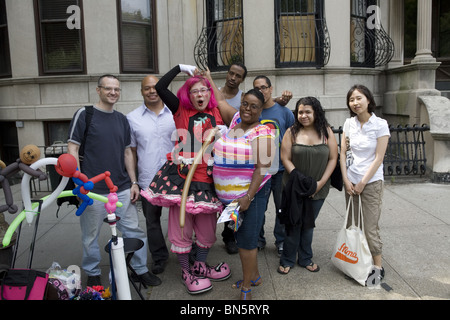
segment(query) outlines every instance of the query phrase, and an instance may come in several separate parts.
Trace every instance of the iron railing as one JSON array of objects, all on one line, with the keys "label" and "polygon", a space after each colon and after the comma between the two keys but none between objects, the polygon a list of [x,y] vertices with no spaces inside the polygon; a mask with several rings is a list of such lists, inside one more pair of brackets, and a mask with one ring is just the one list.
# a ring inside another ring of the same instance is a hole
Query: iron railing
[{"label": "iron railing", "polygon": [[[427,161],[425,149],[425,145],[424,132],[429,131],[430,127],[426,124],[420,126],[416,124],[412,126],[408,125],[403,126],[399,125],[395,127],[391,125],[389,127],[391,135],[385,155],[383,163],[384,165],[384,175],[387,176],[414,175],[418,175],[422,176],[426,174],[427,168],[426,163]],[[338,136],[338,145],[340,151],[340,146],[342,131],[343,133],[342,127],[337,128],[339,129],[332,128],[334,133]]]},{"label": "iron railing", "polygon": [[[353,0],[351,3],[352,9],[350,25],[351,33],[351,67],[367,67],[372,68],[386,65],[392,60],[395,50],[394,42],[386,32],[381,23],[378,16],[375,17],[376,23],[369,21],[367,9],[371,7],[378,8],[376,0]],[[376,12],[371,15],[380,15]]]}]

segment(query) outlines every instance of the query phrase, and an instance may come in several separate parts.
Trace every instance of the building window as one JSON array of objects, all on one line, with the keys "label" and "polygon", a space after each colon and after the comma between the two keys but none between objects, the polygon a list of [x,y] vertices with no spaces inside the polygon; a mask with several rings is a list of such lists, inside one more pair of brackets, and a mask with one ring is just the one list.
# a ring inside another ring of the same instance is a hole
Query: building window
[{"label": "building window", "polygon": [[350,47],[351,52],[350,61],[352,67],[367,67],[372,68],[386,65],[392,58],[394,54],[394,44],[392,40],[382,27],[380,20],[380,14],[379,7],[376,0],[351,0],[351,32],[350,36],[351,38]]},{"label": "building window", "polygon": [[326,24],[324,13],[324,0],[275,0],[275,47],[276,67],[306,67],[308,66],[321,67],[327,64],[330,52],[330,40]]},{"label": "building window", "polygon": [[[40,72],[45,75],[52,74],[61,74],[84,73],[85,68],[84,55],[84,45],[81,22],[82,17],[81,0],[35,0],[35,6],[37,13],[37,21],[38,43],[40,63]],[[75,21],[78,25],[70,25],[68,21]],[[69,7],[78,9],[73,12]]]},{"label": "building window", "polygon": [[66,143],[69,135],[69,131],[70,121],[44,121],[45,143],[46,146],[50,146],[56,143]]},{"label": "building window", "polygon": [[157,73],[156,37],[155,34],[156,29],[155,12],[155,1],[149,0],[118,0],[119,11],[120,47],[121,69],[123,73]]},{"label": "building window", "polygon": [[0,77],[11,77],[11,70],[10,53],[9,42],[7,22],[6,8],[5,4],[5,0],[0,0]]},{"label": "building window", "polygon": [[208,66],[211,71],[227,70],[230,65],[237,62],[244,63],[243,13],[242,4],[242,0],[206,0],[204,19],[206,18],[206,27],[204,22],[204,26],[195,46],[194,51],[194,57],[198,66],[204,69]]}]

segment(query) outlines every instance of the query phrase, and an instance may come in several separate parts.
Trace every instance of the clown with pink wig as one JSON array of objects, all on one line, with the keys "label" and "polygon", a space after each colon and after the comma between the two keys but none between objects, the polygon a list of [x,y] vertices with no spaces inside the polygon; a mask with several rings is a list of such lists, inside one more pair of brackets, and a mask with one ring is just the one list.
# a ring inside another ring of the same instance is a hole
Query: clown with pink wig
[{"label": "clown with pink wig", "polygon": [[[198,162],[191,181],[186,184],[189,189],[186,200],[184,221],[180,224],[180,208],[183,190],[189,170],[194,164],[196,154],[202,149],[203,142],[213,129],[219,127],[226,128],[222,115],[226,119],[231,119],[231,111],[234,115],[235,110],[219,110],[211,82],[205,77],[198,75],[198,69],[194,66],[180,64],[176,66],[162,77],[156,85],[157,93],[172,112],[176,128],[172,138],[176,143],[171,153],[167,154],[167,161],[157,173],[147,189],[141,191],[141,195],[154,205],[169,207],[169,217],[168,234],[171,245],[171,251],[176,253],[182,270],[182,279],[189,293],[194,294],[208,291],[213,288],[210,281],[219,281],[227,279],[231,276],[230,267],[225,263],[221,263],[215,267],[209,266],[206,261],[209,250],[216,241],[217,214],[223,210],[223,205],[216,195],[212,176],[213,160],[211,156],[212,144]],[[175,95],[168,88],[171,82],[181,72],[191,75]],[[189,263],[189,254],[193,247],[195,233],[195,262],[192,268]]]}]

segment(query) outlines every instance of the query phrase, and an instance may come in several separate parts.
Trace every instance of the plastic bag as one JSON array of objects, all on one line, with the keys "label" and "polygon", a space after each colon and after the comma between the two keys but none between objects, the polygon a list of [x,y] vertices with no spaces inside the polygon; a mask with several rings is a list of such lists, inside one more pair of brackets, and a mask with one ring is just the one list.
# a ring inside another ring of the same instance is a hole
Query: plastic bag
[{"label": "plastic bag", "polygon": [[49,274],[49,282],[57,289],[59,298],[61,300],[69,300],[78,295],[81,291],[81,280],[80,271],[79,267],[75,266],[69,266],[68,269],[62,269],[60,265],[56,262],[53,262],[52,266],[47,270],[47,274]]}]

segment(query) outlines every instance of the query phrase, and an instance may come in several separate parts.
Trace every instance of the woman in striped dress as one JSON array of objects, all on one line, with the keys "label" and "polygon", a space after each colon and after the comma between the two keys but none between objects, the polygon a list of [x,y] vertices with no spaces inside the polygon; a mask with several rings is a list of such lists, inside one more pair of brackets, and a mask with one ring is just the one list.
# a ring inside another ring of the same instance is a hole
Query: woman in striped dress
[{"label": "woman in striped dress", "polygon": [[229,131],[214,144],[214,162],[213,175],[216,194],[223,203],[227,205],[234,201],[239,205],[239,213],[243,220],[235,234],[243,271],[243,280],[237,283],[236,287],[241,288],[241,299],[251,299],[250,287],[261,283],[257,260],[257,251],[258,235],[262,225],[267,203],[266,199],[270,190],[270,174],[268,173],[273,157],[272,153],[275,149],[274,144],[274,136],[270,128],[259,123],[264,99],[259,91],[252,89],[243,95],[243,99],[239,111],[235,114],[231,122]]}]

